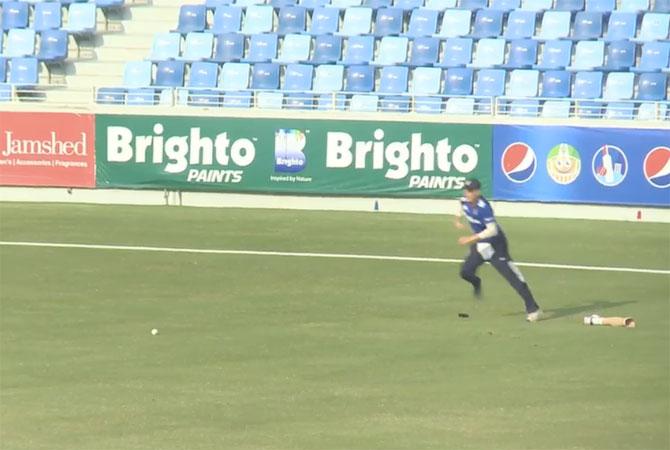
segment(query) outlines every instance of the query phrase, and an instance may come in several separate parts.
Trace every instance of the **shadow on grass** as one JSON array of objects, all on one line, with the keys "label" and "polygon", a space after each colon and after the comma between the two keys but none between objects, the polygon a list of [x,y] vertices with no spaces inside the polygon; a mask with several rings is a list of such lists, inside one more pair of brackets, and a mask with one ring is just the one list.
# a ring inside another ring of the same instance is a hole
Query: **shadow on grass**
[{"label": "shadow on grass", "polygon": [[[619,306],[636,303],[638,301],[628,300],[626,301],[597,301],[587,304],[561,308],[548,309],[544,310],[545,314],[542,320],[551,320],[574,315],[587,313],[591,314],[600,313],[601,311]],[[514,316],[519,314],[518,312],[514,313],[506,314],[506,316]]]}]

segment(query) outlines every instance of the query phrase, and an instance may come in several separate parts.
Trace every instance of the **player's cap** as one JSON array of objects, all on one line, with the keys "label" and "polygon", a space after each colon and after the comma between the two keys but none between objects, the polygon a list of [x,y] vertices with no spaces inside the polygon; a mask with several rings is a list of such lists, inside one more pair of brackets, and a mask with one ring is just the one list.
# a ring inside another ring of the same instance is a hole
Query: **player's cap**
[{"label": "player's cap", "polygon": [[481,184],[479,180],[475,179],[470,179],[466,180],[464,185],[464,189],[468,191],[480,190],[481,188]]}]

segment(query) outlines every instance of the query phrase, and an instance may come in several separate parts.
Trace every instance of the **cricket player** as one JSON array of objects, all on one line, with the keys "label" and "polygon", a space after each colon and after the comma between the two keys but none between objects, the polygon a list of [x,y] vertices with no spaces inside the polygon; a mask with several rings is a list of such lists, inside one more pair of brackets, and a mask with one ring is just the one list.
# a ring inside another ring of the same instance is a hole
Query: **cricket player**
[{"label": "cricket player", "polygon": [[507,239],[502,229],[497,223],[490,204],[481,194],[481,183],[475,179],[470,179],[465,181],[464,196],[460,201],[460,207],[454,223],[457,229],[464,229],[465,226],[461,220],[463,216],[467,219],[474,234],[458,238],[459,245],[470,245],[470,252],[461,267],[460,276],[473,285],[475,297],[481,297],[481,280],[476,274],[477,268],[487,261],[503,276],[522,298],[525,304],[527,321],[534,322],[540,319],[542,312],[535,300],[523,276],[513,262],[509,253]]}]

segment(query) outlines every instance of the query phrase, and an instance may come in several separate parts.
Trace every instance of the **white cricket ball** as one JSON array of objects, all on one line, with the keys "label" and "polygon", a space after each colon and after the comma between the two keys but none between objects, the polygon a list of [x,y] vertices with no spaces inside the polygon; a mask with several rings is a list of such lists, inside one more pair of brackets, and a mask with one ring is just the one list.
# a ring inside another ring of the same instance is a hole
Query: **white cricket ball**
[{"label": "white cricket ball", "polygon": [[158,334],[158,329],[154,328],[151,330],[151,334],[155,336],[156,335]]}]

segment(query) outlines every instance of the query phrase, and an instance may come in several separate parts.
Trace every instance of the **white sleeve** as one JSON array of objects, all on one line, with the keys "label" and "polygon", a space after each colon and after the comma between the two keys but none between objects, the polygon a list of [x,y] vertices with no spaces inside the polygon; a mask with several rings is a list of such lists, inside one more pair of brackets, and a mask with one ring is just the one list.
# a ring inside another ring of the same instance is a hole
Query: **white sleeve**
[{"label": "white sleeve", "polygon": [[478,233],[478,237],[481,239],[486,239],[497,235],[498,233],[498,228],[496,223],[495,222],[491,222],[486,224],[486,228],[482,232]]}]

